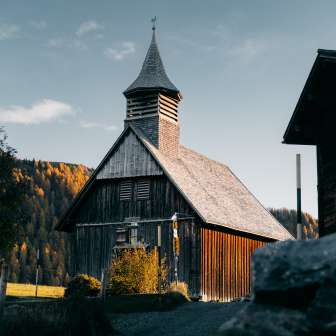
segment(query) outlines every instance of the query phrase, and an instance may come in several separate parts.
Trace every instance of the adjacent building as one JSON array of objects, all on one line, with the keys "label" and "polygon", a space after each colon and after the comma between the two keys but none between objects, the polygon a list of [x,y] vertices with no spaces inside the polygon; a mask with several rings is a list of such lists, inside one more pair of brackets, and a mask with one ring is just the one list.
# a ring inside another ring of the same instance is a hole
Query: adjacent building
[{"label": "adjacent building", "polygon": [[308,145],[312,145],[316,146],[317,160],[318,186],[318,202],[319,232],[320,236],[336,232],[336,157],[334,145],[336,145],[335,129],[336,119],[336,98],[335,89],[336,67],[336,51],[320,49],[299,99],[291,119],[284,135],[284,143],[289,144]]}]

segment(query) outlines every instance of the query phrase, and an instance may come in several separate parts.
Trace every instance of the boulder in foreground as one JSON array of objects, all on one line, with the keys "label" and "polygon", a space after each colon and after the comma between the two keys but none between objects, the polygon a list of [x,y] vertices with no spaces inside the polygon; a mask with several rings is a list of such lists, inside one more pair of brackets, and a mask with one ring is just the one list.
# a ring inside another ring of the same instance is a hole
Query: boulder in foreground
[{"label": "boulder in foreground", "polygon": [[250,304],[233,319],[222,325],[219,331],[221,335],[282,335],[336,335],[336,233],[318,240],[302,241],[292,241],[278,242],[257,250],[253,257],[253,298]]}]

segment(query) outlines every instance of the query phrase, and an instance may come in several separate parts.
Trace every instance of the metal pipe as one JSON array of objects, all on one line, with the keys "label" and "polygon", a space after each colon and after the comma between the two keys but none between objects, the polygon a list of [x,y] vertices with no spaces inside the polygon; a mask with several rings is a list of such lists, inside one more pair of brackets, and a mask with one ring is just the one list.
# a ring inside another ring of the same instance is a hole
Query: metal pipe
[{"label": "metal pipe", "polygon": [[160,295],[161,293],[162,285],[161,276],[162,278],[161,269],[161,227],[160,223],[157,227],[157,242],[158,260],[158,289]]},{"label": "metal pipe", "polygon": [[[124,222],[120,222],[100,223],[82,223],[76,224],[76,227],[86,227],[93,226],[91,227],[100,226],[119,225],[126,224],[130,224],[135,222],[133,221],[125,221]],[[168,218],[164,219],[155,219],[141,220],[135,221],[138,223],[150,223],[167,222],[171,222],[172,220],[171,218]],[[177,220],[191,220],[195,218],[193,217],[182,217]]]},{"label": "metal pipe", "polygon": [[297,153],[296,158],[296,176],[297,196],[297,240],[302,240],[303,238],[303,232],[302,219],[301,200],[301,155]]},{"label": "metal pipe", "polygon": [[37,259],[36,269],[35,286],[35,297],[37,297],[38,291],[38,285],[39,271],[40,255],[40,250],[38,247],[37,251],[37,255],[36,259]]}]

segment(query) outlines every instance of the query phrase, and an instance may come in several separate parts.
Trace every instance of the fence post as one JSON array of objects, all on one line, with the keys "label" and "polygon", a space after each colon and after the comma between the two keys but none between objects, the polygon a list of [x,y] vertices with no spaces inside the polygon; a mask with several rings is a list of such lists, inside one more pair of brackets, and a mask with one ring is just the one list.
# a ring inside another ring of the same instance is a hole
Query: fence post
[{"label": "fence post", "polygon": [[7,270],[8,270],[7,266],[5,262],[2,262],[0,265],[1,265],[0,272],[1,272],[0,277],[0,320],[2,317],[4,309],[4,305],[6,296],[7,280]]},{"label": "fence post", "polygon": [[100,295],[103,302],[105,301],[106,297],[106,293],[108,281],[108,271],[105,267],[102,271],[101,276],[101,291]]},{"label": "fence post", "polygon": [[162,277],[161,270],[162,272],[161,261],[161,224],[158,224],[157,231],[157,249],[158,267],[158,288],[159,294],[161,294],[162,288]]}]

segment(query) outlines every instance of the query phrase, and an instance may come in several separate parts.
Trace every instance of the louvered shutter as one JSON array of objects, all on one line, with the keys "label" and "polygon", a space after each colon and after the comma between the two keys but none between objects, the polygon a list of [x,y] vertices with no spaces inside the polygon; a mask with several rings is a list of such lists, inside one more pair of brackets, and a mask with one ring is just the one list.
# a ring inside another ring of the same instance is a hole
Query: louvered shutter
[{"label": "louvered shutter", "polygon": [[130,200],[132,200],[132,197],[133,185],[132,181],[124,181],[120,183],[119,197],[121,201]]},{"label": "louvered shutter", "polygon": [[150,198],[150,180],[146,179],[147,180],[139,180],[137,183],[136,192],[136,196],[137,200],[146,200]]}]

